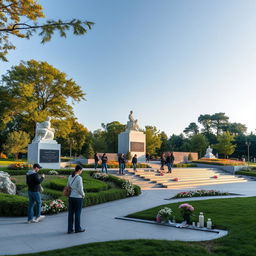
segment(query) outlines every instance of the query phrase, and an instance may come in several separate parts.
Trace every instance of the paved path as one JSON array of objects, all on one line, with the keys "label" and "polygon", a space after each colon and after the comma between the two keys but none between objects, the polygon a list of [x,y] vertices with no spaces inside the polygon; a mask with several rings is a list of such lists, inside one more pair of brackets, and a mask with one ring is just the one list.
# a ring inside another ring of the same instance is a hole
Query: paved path
[{"label": "paved path", "polygon": [[[150,190],[144,191],[140,196],[111,202],[86,208],[82,211],[82,224],[86,229],[86,233],[72,234],[70,235],[66,234],[67,228],[67,213],[64,213],[47,217],[43,222],[34,224],[26,224],[26,218],[0,218],[0,254],[5,255],[37,252],[68,247],[76,245],[97,242],[114,240],[135,239],[155,239],[178,240],[189,241],[210,240],[216,238],[216,234],[206,232],[190,230],[185,230],[157,225],[139,223],[126,221],[115,219],[116,216],[124,216],[128,214],[159,205],[178,201],[176,200],[165,201],[164,198],[169,198],[181,190],[174,190],[165,189],[161,190]],[[251,181],[245,183],[225,184],[201,187],[205,189],[216,189],[236,193],[240,193],[246,196],[256,196],[255,182]],[[192,198],[192,200],[202,200],[206,198]],[[187,201],[191,199],[178,200],[181,201]]]}]

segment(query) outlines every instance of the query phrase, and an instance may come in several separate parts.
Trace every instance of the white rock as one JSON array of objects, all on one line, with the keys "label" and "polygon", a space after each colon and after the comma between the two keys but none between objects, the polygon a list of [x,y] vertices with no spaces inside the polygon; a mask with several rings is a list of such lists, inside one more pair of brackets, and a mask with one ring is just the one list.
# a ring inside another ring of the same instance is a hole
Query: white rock
[{"label": "white rock", "polygon": [[13,195],[17,194],[16,193],[16,186],[10,179],[10,175],[6,172],[0,171],[0,191],[1,193],[5,193]]}]

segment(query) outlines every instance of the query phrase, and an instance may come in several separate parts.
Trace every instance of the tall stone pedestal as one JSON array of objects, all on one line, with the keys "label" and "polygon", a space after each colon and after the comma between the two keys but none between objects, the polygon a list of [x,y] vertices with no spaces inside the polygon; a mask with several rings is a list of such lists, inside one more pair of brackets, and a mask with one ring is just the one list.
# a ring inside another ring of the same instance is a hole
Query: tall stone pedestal
[{"label": "tall stone pedestal", "polygon": [[137,154],[138,160],[138,161],[142,162],[145,161],[146,143],[146,136],[143,132],[131,130],[130,131],[126,131],[119,134],[118,137],[118,151],[119,155],[121,153],[126,154],[130,151],[132,156],[136,154]]},{"label": "tall stone pedestal", "polygon": [[35,142],[28,145],[28,163],[31,164],[38,163],[44,168],[56,169],[60,169],[60,163],[61,149],[60,144],[59,144],[54,140],[50,141],[40,142]]}]

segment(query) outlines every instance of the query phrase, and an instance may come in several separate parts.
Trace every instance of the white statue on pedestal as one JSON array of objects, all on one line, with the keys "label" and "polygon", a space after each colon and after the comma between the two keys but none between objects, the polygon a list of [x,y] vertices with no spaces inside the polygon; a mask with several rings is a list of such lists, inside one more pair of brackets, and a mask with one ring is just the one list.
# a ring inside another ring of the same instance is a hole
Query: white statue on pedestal
[{"label": "white statue on pedestal", "polygon": [[33,143],[44,141],[53,141],[54,137],[55,129],[53,128],[51,128],[51,122],[50,124],[51,118],[49,117],[47,117],[46,121],[40,123],[36,123],[36,128],[35,137],[32,142]]},{"label": "white statue on pedestal", "polygon": [[214,154],[212,154],[212,149],[209,145],[206,151],[206,153],[204,157],[205,158],[216,158]]},{"label": "white statue on pedestal", "polygon": [[126,127],[126,131],[130,131],[132,130],[139,131],[139,127],[137,123],[138,121],[139,120],[135,120],[133,116],[133,111],[130,111],[129,117],[128,115],[129,121],[127,123]]}]

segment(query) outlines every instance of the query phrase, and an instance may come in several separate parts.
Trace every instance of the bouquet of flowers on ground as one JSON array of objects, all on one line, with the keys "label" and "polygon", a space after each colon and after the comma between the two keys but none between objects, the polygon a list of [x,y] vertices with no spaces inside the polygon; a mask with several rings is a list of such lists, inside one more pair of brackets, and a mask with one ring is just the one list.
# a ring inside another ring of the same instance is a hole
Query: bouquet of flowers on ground
[{"label": "bouquet of flowers on ground", "polygon": [[187,203],[183,203],[185,204],[181,204],[179,207],[181,210],[181,214],[185,222],[186,221],[189,225],[190,221],[190,218],[194,210],[194,207],[191,205]]},{"label": "bouquet of flowers on ground", "polygon": [[51,214],[58,213],[63,211],[67,208],[62,200],[58,199],[55,200],[54,200],[49,203],[44,202],[42,206],[42,213],[43,213],[47,214],[45,213]]},{"label": "bouquet of flowers on ground", "polygon": [[161,220],[165,222],[168,222],[170,220],[172,212],[171,208],[165,207],[160,210],[159,211],[157,215],[157,219],[160,217]]}]

